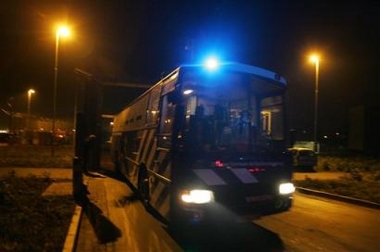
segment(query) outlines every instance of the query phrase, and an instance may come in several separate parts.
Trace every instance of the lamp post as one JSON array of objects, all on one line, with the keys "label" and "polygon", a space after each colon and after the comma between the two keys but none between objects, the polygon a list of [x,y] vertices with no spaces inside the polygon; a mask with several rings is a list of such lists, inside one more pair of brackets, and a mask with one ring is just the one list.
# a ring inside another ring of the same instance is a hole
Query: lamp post
[{"label": "lamp post", "polygon": [[310,56],[310,61],[314,63],[315,65],[315,92],[314,111],[314,150],[317,151],[317,146],[318,122],[318,105],[319,85],[319,65],[320,59],[318,55],[314,54]]},{"label": "lamp post", "polygon": [[29,89],[28,92],[28,103],[27,107],[28,113],[28,119],[27,128],[30,129],[31,113],[31,102],[32,94],[36,93],[35,92],[35,90],[33,89]]},{"label": "lamp post", "polygon": [[51,155],[54,156],[54,148],[55,128],[56,117],[57,89],[58,67],[59,51],[59,46],[60,38],[61,36],[66,37],[70,35],[69,29],[65,26],[60,26],[56,31],[56,38],[55,51],[54,72],[54,78],[53,99],[53,109],[52,130],[52,142]]}]

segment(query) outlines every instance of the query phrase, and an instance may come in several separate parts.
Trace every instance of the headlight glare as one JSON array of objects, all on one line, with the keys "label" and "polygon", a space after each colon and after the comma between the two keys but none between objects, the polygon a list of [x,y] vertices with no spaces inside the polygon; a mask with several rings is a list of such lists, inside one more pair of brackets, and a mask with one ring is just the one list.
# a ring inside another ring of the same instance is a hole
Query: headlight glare
[{"label": "headlight glare", "polygon": [[279,185],[279,193],[282,194],[290,194],[294,192],[295,191],[295,187],[294,187],[293,183],[283,183]]},{"label": "headlight glare", "polygon": [[182,201],[187,203],[202,204],[208,203],[213,201],[214,198],[213,193],[212,191],[206,190],[191,190],[189,191],[184,191],[181,195],[181,199]]}]

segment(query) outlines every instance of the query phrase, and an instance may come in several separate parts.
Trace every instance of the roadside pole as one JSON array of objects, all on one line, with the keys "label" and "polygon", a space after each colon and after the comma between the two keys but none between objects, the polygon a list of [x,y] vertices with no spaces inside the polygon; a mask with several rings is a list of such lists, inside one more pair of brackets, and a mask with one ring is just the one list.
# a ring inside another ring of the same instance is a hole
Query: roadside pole
[{"label": "roadside pole", "polygon": [[[76,121],[75,130],[75,156],[73,159],[73,189],[74,197],[81,202],[87,199],[87,188],[83,183],[83,174],[87,174],[89,168],[96,170],[99,168],[100,160],[100,152],[101,126],[100,116],[101,106],[101,86],[99,81],[93,77],[93,75],[84,71],[79,69],[75,69],[75,73],[79,76],[78,80],[79,89],[77,89],[77,94],[75,117]],[[96,136],[95,140],[92,144],[96,144],[90,150],[87,142],[90,135]]]},{"label": "roadside pole", "polygon": [[[86,193],[87,191],[85,186],[83,183],[83,176],[82,157],[83,141],[76,141],[75,146],[75,155],[73,159],[73,192],[74,198],[77,202],[81,203],[86,197]],[[83,132],[84,127],[83,126],[84,122],[83,113],[77,113],[76,116],[76,122],[75,129],[76,127],[75,135],[75,139],[81,140],[84,139],[84,130]]]}]

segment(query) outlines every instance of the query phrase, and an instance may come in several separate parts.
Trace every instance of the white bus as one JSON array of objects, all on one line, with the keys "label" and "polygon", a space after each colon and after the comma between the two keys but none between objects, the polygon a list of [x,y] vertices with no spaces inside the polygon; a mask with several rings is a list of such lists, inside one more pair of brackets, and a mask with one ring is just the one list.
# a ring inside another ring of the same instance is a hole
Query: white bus
[{"label": "white bus", "polygon": [[215,218],[222,209],[237,215],[265,215],[286,211],[291,207],[294,188],[292,182],[292,157],[286,152],[284,98],[287,80],[272,71],[239,63],[224,63],[211,70],[202,65],[188,65],[180,66],[131,103],[114,118],[112,137],[112,153],[115,166],[127,178],[146,206],[156,211],[170,223],[181,223],[206,222]]}]

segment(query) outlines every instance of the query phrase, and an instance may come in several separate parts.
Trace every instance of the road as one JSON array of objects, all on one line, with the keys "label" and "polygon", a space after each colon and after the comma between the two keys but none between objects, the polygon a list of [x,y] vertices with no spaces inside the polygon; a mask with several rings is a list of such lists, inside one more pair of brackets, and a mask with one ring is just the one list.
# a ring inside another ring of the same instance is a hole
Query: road
[{"label": "road", "polygon": [[[249,223],[239,223],[227,226],[219,224],[205,228],[196,227],[181,233],[173,233],[167,230],[165,226],[146,211],[126,184],[109,178],[95,180],[91,180],[88,186],[91,192],[93,183],[101,181],[102,185],[107,188],[106,195],[90,195],[94,200],[95,211],[102,209],[104,216],[108,216],[107,221],[97,220],[103,226],[81,229],[91,233],[93,228],[108,235],[98,235],[104,239],[114,239],[119,241],[113,243],[103,240],[95,250],[100,251],[286,251],[380,251],[380,225],[379,210],[376,210],[358,206],[296,193],[293,208],[288,212],[271,216],[267,216]],[[93,246],[88,251],[94,251],[93,242],[87,240],[88,234],[81,233],[80,241],[93,244],[80,244],[83,247]],[[81,225],[94,225],[85,218]],[[91,213],[84,215],[91,218]]]},{"label": "road", "polygon": [[288,212],[263,218],[254,222],[259,225],[278,234],[282,240],[287,251],[368,251],[380,251],[380,211],[364,207],[354,205],[296,193],[292,209]]}]

